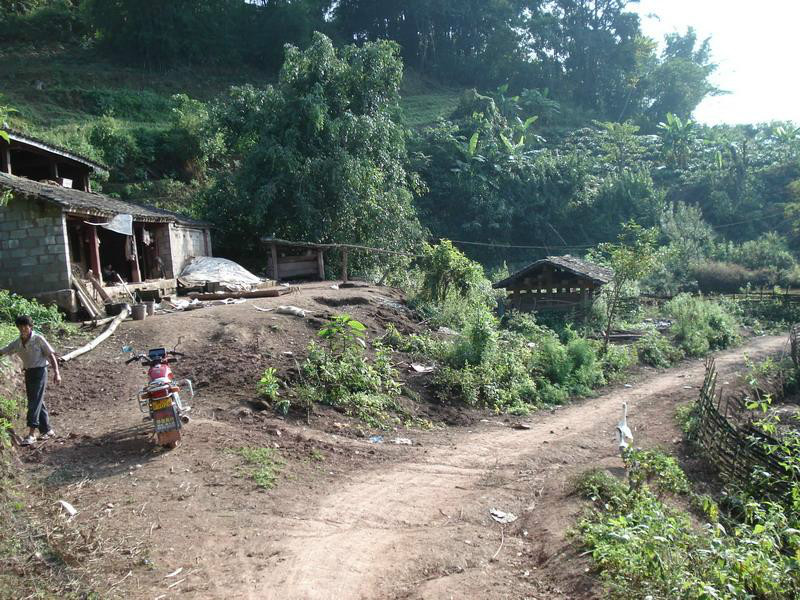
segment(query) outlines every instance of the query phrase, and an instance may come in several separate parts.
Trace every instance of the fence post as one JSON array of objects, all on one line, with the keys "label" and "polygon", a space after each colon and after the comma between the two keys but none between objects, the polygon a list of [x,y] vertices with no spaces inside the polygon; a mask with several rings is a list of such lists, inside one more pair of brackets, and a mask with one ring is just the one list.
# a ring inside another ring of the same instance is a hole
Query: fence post
[{"label": "fence post", "polygon": [[342,272],[341,274],[343,282],[348,282],[348,247],[342,247]]},{"label": "fence post", "polygon": [[271,246],[271,259],[272,265],[273,277],[277,283],[280,279],[279,274],[278,259],[277,250],[277,246],[274,242],[269,246]]}]

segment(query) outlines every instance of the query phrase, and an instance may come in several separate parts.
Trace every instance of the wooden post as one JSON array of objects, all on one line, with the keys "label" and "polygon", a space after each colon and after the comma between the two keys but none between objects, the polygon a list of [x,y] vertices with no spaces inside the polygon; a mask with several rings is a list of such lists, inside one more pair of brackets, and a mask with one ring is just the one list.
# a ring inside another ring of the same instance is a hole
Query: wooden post
[{"label": "wooden post", "polygon": [[59,177],[58,163],[57,162],[53,162],[51,163],[50,164],[50,170],[51,178],[56,181]]},{"label": "wooden post", "polygon": [[0,149],[0,172],[12,174],[11,165],[10,146],[6,145]]},{"label": "wooden post", "polygon": [[134,283],[138,283],[142,281],[141,272],[138,257],[138,247],[136,235],[136,230],[135,226],[132,230],[131,240],[126,240],[126,243],[132,244],[132,251],[130,263],[131,263],[131,281]]},{"label": "wooden post", "polygon": [[101,283],[103,281],[102,276],[102,271],[99,253],[99,246],[100,244],[96,226],[86,225],[84,230],[88,232],[90,266],[92,271],[97,274],[97,278]]},{"label": "wooden post", "polygon": [[341,273],[343,282],[348,282],[348,247],[342,247],[342,271]]},{"label": "wooden post", "polygon": [[324,257],[324,253],[322,249],[317,249],[318,273],[320,280],[325,280]]},{"label": "wooden post", "polygon": [[273,242],[271,245],[271,257],[273,277],[277,283],[280,279],[278,265],[277,245]]},{"label": "wooden post", "polygon": [[87,192],[91,192],[91,187],[90,176],[88,172],[81,175],[80,180],[81,189]]}]

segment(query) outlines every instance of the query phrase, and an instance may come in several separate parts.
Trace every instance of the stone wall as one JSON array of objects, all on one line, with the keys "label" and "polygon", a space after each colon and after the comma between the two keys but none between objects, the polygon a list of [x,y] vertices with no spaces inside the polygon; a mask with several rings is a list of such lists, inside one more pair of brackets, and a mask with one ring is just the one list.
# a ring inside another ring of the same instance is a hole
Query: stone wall
[{"label": "stone wall", "polygon": [[30,297],[71,289],[71,277],[68,255],[65,218],[59,206],[22,196],[14,195],[6,206],[0,206],[0,289],[6,289]]}]

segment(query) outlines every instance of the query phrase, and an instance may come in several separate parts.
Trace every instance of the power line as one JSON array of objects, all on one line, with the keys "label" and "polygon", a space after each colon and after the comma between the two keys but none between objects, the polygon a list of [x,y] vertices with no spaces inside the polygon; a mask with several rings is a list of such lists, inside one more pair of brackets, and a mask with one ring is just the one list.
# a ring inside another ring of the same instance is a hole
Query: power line
[{"label": "power line", "polygon": [[[594,248],[599,244],[608,242],[598,242],[594,244],[581,245],[579,244],[549,245],[521,245],[507,244],[488,242],[480,242],[456,240],[449,240],[455,244],[460,244],[495,248],[506,249],[521,249],[548,250],[552,248],[562,248],[583,249]],[[785,214],[783,209],[782,209],[773,213],[758,215],[739,221],[718,225],[709,225],[709,228],[713,230],[722,229],[755,221],[763,220]]]}]

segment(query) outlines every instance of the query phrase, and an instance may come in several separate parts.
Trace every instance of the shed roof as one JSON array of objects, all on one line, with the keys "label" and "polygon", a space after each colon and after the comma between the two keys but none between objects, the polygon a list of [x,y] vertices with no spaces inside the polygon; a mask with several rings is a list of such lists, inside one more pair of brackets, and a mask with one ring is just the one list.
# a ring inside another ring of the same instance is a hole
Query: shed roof
[{"label": "shed roof", "polygon": [[6,128],[4,131],[8,134],[11,141],[30,146],[36,149],[55,154],[74,162],[79,163],[93,170],[103,172],[107,172],[108,168],[102,164],[46,141],[37,138],[24,133]]},{"label": "shed roof", "polygon": [[86,215],[102,217],[112,217],[119,214],[131,214],[136,221],[153,222],[169,222],[204,227],[208,227],[208,224],[168,211],[154,207],[124,201],[98,194],[62,187],[56,184],[36,181],[0,172],[0,189],[8,189],[23,196],[37,198],[61,206],[64,211]]},{"label": "shed roof", "polygon": [[568,255],[564,256],[550,256],[536,261],[527,266],[503,280],[493,285],[496,289],[508,287],[513,282],[531,274],[545,266],[550,265],[579,277],[587,278],[598,284],[607,284],[613,276],[613,270],[597,264]]}]

